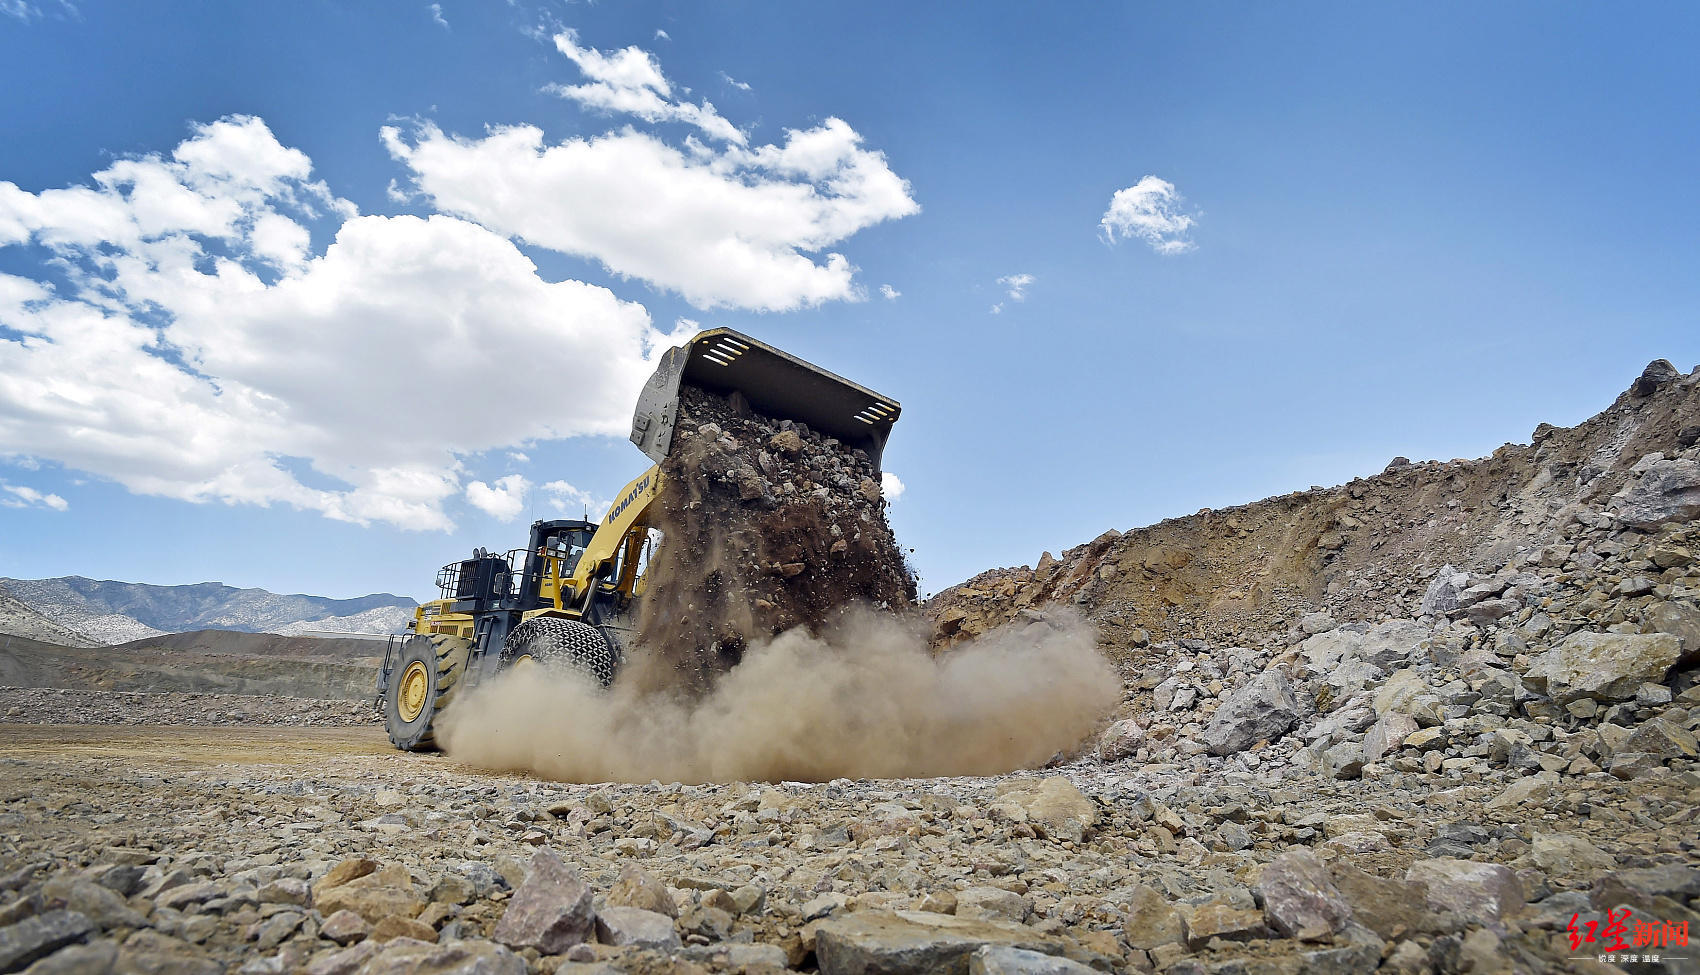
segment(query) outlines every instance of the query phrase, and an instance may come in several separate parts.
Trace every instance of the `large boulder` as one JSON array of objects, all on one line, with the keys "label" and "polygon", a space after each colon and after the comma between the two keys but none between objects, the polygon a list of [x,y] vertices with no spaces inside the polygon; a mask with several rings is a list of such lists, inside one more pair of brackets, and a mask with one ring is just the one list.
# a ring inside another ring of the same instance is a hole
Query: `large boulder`
[{"label": "large boulder", "polygon": [[923,911],[886,912],[869,910],[833,917],[821,922],[816,930],[816,956],[821,975],[863,975],[868,972],[895,975],[967,972],[971,955],[986,946],[1010,947],[1052,955],[1062,955],[1065,946],[1061,939],[1026,926],[1003,922],[965,919]]},{"label": "large boulder", "polygon": [[16,971],[70,943],[84,939],[94,930],[94,925],[83,914],[62,910],[56,910],[25,919],[0,930],[0,971]]},{"label": "large boulder", "polygon": [[1421,645],[1432,636],[1432,631],[1427,627],[1412,620],[1397,619],[1380,623],[1365,634],[1357,652],[1361,659],[1386,669],[1393,669],[1407,665],[1418,655]]},{"label": "large boulder", "polygon": [[1278,668],[1266,671],[1244,688],[1234,693],[1219,707],[1202,733],[1203,742],[1212,755],[1223,756],[1242,751],[1261,740],[1274,740],[1282,736],[1295,725],[1301,716],[1301,708],[1285,675]]},{"label": "large boulder", "polygon": [[1114,762],[1134,755],[1145,741],[1145,733],[1134,721],[1126,719],[1114,722],[1101,736],[1098,746],[1098,756],[1101,761]]},{"label": "large boulder", "polygon": [[1631,527],[1650,529],[1667,522],[1682,522],[1700,519],[1700,463],[1684,459],[1657,460],[1646,467],[1639,479],[1616,497],[1616,515],[1620,522]]},{"label": "large boulder", "polygon": [[1098,822],[1098,807],[1065,778],[1054,776],[1038,780],[1027,778],[1009,780],[996,787],[1000,797],[990,805],[989,810],[1004,818],[1028,824],[1044,838],[1070,842],[1080,842],[1086,831]]},{"label": "large boulder", "polygon": [[1478,923],[1496,922],[1520,912],[1524,902],[1523,891],[1515,873],[1501,865],[1449,858],[1437,858],[1413,862],[1407,872],[1406,881],[1424,883],[1427,888],[1427,903],[1432,910],[1456,914]]},{"label": "large boulder", "polygon": [[1297,848],[1290,850],[1267,865],[1257,881],[1256,889],[1263,899],[1265,917],[1270,927],[1286,936],[1317,935],[1341,930],[1351,918],[1351,907],[1331,879],[1325,866],[1309,849]]},{"label": "large boulder", "polygon": [[396,939],[387,945],[359,969],[361,975],[525,975],[527,968],[524,958],[498,945],[486,941],[463,940],[441,945],[424,943],[407,939]]},{"label": "large boulder", "polygon": [[604,907],[596,919],[597,940],[604,944],[616,946],[632,946],[662,950],[678,949],[681,943],[672,918],[668,915],[633,907]]},{"label": "large boulder", "polygon": [[539,850],[532,858],[526,880],[515,891],[493,933],[495,940],[514,948],[533,947],[546,954],[558,954],[591,938],[596,928],[592,891],[575,872],[549,850]]},{"label": "large boulder", "polygon": [[1537,657],[1523,679],[1526,684],[1563,705],[1584,698],[1609,701],[1631,699],[1643,683],[1660,681],[1680,656],[1680,639],[1669,633],[1633,634],[1578,632],[1570,635],[1558,646]]},{"label": "large boulder", "polygon": [[427,901],[413,885],[409,871],[401,864],[391,864],[375,870],[366,871],[364,865],[371,861],[344,861],[362,863],[360,868],[343,872],[340,865],[313,887],[314,907],[327,917],[343,910],[351,911],[374,924],[389,916],[413,918],[425,908]]},{"label": "large boulder", "polygon": [[1459,608],[1461,595],[1468,586],[1468,575],[1449,564],[1442,567],[1437,573],[1427,590],[1419,608],[1419,616],[1443,616]]},{"label": "large boulder", "polygon": [[1132,888],[1129,910],[1124,926],[1124,934],[1128,944],[1136,949],[1147,950],[1167,944],[1182,943],[1185,934],[1180,914],[1162,893],[1144,884],[1135,884]]}]

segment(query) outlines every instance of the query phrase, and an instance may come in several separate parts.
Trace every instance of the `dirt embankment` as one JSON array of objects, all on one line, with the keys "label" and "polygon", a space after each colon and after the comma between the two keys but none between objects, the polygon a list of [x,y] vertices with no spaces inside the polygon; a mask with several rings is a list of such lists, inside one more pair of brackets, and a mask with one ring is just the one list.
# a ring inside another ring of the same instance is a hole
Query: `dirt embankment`
[{"label": "dirt embankment", "polygon": [[72,648],[16,637],[0,637],[0,686],[137,692],[242,694],[357,701],[371,698],[375,693],[374,677],[384,644],[350,640],[319,640],[219,631],[167,635],[117,647]]},{"label": "dirt embankment", "polygon": [[1035,567],[996,568],[940,593],[927,604],[937,645],[950,646],[1041,606],[1072,605],[1100,626],[1104,642],[1115,653],[1153,641],[1195,639],[1218,645],[1253,644],[1268,634],[1288,630],[1303,614],[1326,608],[1342,620],[1415,615],[1427,584],[1443,565],[1491,573],[1517,553],[1550,545],[1576,510],[1599,507],[1623,487],[1642,458],[1655,453],[1677,454],[1700,438],[1700,370],[1685,376],[1660,359],[1605,411],[1570,429],[1539,425],[1530,444],[1506,444],[1489,458],[1411,463],[1399,457],[1381,474],[1335,487],[1288,494],[1237,507],[1195,513],[1124,533],[1112,530],[1055,558],[1046,552]]}]

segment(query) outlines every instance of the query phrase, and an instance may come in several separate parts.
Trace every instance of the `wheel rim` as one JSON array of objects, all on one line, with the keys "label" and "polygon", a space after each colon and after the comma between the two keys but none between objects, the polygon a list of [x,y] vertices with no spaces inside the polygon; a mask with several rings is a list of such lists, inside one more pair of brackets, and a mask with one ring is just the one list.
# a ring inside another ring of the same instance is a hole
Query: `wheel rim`
[{"label": "wheel rim", "polygon": [[429,684],[427,671],[423,662],[413,661],[407,667],[399,680],[397,701],[399,715],[404,722],[411,722],[417,719],[424,709]]},{"label": "wheel rim", "polygon": [[515,659],[511,665],[511,669],[521,669],[528,668],[536,664],[535,657],[529,653],[525,653]]}]

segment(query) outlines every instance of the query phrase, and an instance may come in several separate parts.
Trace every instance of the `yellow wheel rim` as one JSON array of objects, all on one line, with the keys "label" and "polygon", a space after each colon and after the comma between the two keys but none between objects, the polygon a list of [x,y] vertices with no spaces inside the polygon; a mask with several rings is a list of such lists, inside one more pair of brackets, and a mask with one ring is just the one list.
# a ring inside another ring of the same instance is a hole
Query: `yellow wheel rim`
[{"label": "yellow wheel rim", "polygon": [[530,654],[523,654],[515,659],[510,665],[510,669],[518,670],[531,667],[535,665],[535,658]]},{"label": "yellow wheel rim", "polygon": [[401,676],[398,687],[398,712],[403,722],[410,723],[418,718],[424,709],[429,683],[427,670],[423,662],[412,661]]}]

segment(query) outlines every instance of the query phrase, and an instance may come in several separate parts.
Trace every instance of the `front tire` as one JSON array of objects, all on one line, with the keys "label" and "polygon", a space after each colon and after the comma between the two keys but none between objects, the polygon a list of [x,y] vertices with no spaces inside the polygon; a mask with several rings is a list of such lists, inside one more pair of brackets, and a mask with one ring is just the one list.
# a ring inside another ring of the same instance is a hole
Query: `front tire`
[{"label": "front tire", "polygon": [[395,669],[390,676],[384,699],[384,717],[390,740],[396,748],[408,751],[421,751],[435,748],[436,723],[464,678],[472,644],[466,639],[445,634],[417,635],[403,645]]},{"label": "front tire", "polygon": [[503,645],[502,668],[535,664],[548,670],[582,676],[605,688],[612,683],[618,668],[618,659],[607,641],[597,629],[580,621],[553,617],[538,617],[526,621],[510,632]]}]

